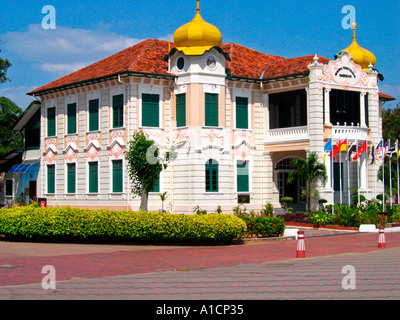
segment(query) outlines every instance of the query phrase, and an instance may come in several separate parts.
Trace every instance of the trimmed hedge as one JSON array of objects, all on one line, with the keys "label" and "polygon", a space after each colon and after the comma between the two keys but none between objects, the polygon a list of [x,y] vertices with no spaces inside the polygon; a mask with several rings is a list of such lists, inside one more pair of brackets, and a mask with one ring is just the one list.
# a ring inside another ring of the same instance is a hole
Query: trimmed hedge
[{"label": "trimmed hedge", "polygon": [[98,210],[80,209],[67,207],[53,208],[42,208],[33,205],[22,207],[16,207],[8,209],[0,209],[0,234],[7,239],[50,241],[109,242],[168,243],[229,243],[234,239],[242,237],[246,231],[246,225],[240,218],[225,214],[214,214],[201,216],[197,215],[177,215],[165,213]]},{"label": "trimmed hedge", "polygon": [[284,219],[279,217],[257,216],[253,217],[247,216],[240,217],[246,222],[247,228],[247,233],[251,235],[257,236],[268,237],[278,237],[282,235],[285,229],[285,224]]}]

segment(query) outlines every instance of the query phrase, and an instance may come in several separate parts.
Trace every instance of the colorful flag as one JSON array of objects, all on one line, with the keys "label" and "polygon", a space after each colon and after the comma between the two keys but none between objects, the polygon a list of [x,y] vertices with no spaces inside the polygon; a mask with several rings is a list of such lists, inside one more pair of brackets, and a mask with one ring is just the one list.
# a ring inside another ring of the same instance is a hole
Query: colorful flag
[{"label": "colorful flag", "polygon": [[340,151],[347,151],[347,139],[345,139],[345,141],[341,144],[340,149]]},{"label": "colorful flag", "polygon": [[333,150],[332,145],[332,138],[330,139],[329,140],[324,147],[324,152],[331,151]]},{"label": "colorful flag", "polygon": [[385,160],[387,154],[390,148],[390,138],[389,141],[386,143],[384,148],[383,149],[383,160]]},{"label": "colorful flag", "polygon": [[394,153],[397,153],[396,148],[398,149],[397,143],[399,142],[397,140],[395,144],[395,145],[391,147],[390,144],[390,139],[389,142],[389,147],[387,151],[387,154],[391,159]]},{"label": "colorful flag", "polygon": [[333,159],[334,159],[339,151],[341,151],[341,149],[342,145],[346,144],[346,151],[347,149],[347,139],[343,140],[345,141],[340,141],[339,139],[339,141],[335,148],[333,150]]},{"label": "colorful flag", "polygon": [[372,149],[371,154],[372,160],[370,164],[371,164],[371,165],[375,163],[375,145],[373,141],[372,143]]},{"label": "colorful flag", "polygon": [[326,153],[329,152],[329,156],[333,155],[332,154],[332,138],[330,139],[329,140],[324,147],[323,161],[327,160],[326,159]]},{"label": "colorful flag", "polygon": [[367,142],[365,141],[361,147],[362,148],[359,148],[357,155],[353,157],[353,161],[357,161],[361,154],[367,151]]},{"label": "colorful flag", "polygon": [[355,151],[356,151],[356,147],[358,143],[357,139],[356,141],[354,141],[352,145],[348,148],[347,155],[347,160],[348,160],[352,159],[350,157],[352,152]]},{"label": "colorful flag", "polygon": [[384,155],[383,152],[383,140],[381,140],[377,146],[375,150],[375,159],[377,159],[382,160]]}]

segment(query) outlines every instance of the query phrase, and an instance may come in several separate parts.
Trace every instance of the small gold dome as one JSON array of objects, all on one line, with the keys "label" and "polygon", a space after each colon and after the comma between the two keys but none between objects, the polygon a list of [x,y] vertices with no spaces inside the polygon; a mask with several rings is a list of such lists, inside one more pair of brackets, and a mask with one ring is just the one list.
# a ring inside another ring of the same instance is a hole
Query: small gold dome
[{"label": "small gold dome", "polygon": [[376,64],[376,59],[375,55],[368,50],[363,48],[357,43],[356,38],[356,30],[357,24],[353,22],[352,26],[353,32],[353,41],[351,45],[345,49],[340,52],[345,51],[346,51],[350,53],[350,55],[354,58],[353,62],[356,64],[360,65],[361,67],[364,71],[368,71],[370,69],[369,66],[371,63],[374,67]]},{"label": "small gold dome", "polygon": [[222,42],[222,36],[220,31],[214,26],[204,21],[200,14],[199,0],[197,0],[197,9],[196,15],[192,21],[184,25],[177,29],[174,35],[174,41],[176,45],[178,50],[183,51],[187,55],[202,55],[208,50],[215,46],[221,46]]}]

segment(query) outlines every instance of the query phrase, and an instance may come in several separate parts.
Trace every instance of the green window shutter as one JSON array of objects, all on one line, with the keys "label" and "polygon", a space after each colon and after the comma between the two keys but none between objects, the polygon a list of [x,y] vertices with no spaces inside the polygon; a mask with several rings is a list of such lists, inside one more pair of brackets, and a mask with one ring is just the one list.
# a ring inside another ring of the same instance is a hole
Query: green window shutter
[{"label": "green window shutter", "polygon": [[206,181],[206,192],[218,192],[219,188],[218,187],[218,164],[213,162],[213,160],[209,160],[206,165],[205,175]]},{"label": "green window shutter", "polygon": [[89,193],[98,193],[98,162],[89,162]]},{"label": "green window shutter", "polygon": [[159,95],[151,94],[143,94],[142,97],[142,126],[147,127],[158,127],[160,126],[159,119]]},{"label": "green window shutter", "polygon": [[89,131],[94,131],[99,130],[99,99],[95,99],[97,100],[90,100],[89,103]]},{"label": "green window shutter", "polygon": [[236,128],[241,129],[248,129],[248,98],[241,97],[237,97],[236,100]]},{"label": "green window shutter", "polygon": [[72,134],[76,133],[77,129],[76,122],[76,111],[77,113],[76,107],[76,103],[72,103],[74,104],[68,104],[67,107],[67,134]]},{"label": "green window shutter", "polygon": [[182,127],[186,126],[186,94],[180,94],[176,96],[176,115],[177,127]]},{"label": "green window shutter", "polygon": [[160,179],[158,179],[155,185],[155,186],[151,192],[158,192],[156,193],[160,192]]},{"label": "green window shutter", "polygon": [[113,177],[112,175],[113,183],[113,192],[123,192],[123,164],[122,160],[113,160],[112,163],[112,171]]},{"label": "green window shutter", "polygon": [[51,137],[56,135],[56,108],[54,107],[47,109],[47,136]]},{"label": "green window shutter", "polygon": [[119,128],[124,126],[123,112],[124,102],[124,98],[123,94],[121,94],[119,95],[113,96],[113,128]]},{"label": "green window shutter", "polygon": [[218,94],[214,94],[206,93],[205,96],[205,125],[208,126],[218,126]]},{"label": "green window shutter", "polygon": [[[342,191],[343,189],[343,182],[344,178],[343,171],[343,163],[341,166],[340,163],[335,162],[334,165],[334,191],[340,191],[341,187],[340,180],[342,183]],[[340,178],[341,176],[341,180]]]},{"label": "green window shutter", "polygon": [[249,192],[249,162],[247,161],[238,161],[237,164],[237,191],[240,192]]},{"label": "green window shutter", "polygon": [[47,168],[47,193],[50,194],[54,194],[55,192],[55,165],[48,165]]},{"label": "green window shutter", "polygon": [[76,164],[74,163],[70,164],[67,164],[67,193],[75,193],[76,191]]}]

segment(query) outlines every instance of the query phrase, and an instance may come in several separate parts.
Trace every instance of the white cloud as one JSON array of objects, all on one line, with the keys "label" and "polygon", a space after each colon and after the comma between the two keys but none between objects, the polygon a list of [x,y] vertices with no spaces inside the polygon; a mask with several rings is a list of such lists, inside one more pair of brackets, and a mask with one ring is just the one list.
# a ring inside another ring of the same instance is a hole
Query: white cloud
[{"label": "white cloud", "polygon": [[64,75],[107,57],[141,41],[141,39],[132,38],[111,32],[103,28],[94,30],[76,29],[67,27],[59,26],[54,30],[45,30],[39,25],[29,25],[28,30],[21,32],[8,32],[0,35],[0,37],[5,43],[5,49],[9,52],[25,62],[31,63],[39,67],[44,72],[53,74]]},{"label": "white cloud", "polygon": [[36,99],[32,97],[25,94],[35,89],[35,87],[23,86],[14,87],[10,86],[11,87],[1,87],[0,90],[0,97],[2,96],[6,97],[15,103],[19,107],[23,110],[27,108],[32,101]]},{"label": "white cloud", "polygon": [[384,84],[379,86],[379,91],[386,94],[390,95],[398,99],[400,98],[400,84],[397,85],[395,85]]},{"label": "white cloud", "polygon": [[77,62],[77,63],[66,64],[60,63],[62,64],[51,63],[47,63],[41,64],[40,69],[48,73],[53,73],[57,74],[61,73],[62,74],[68,74],[78,70],[81,69],[86,66],[86,64]]}]

